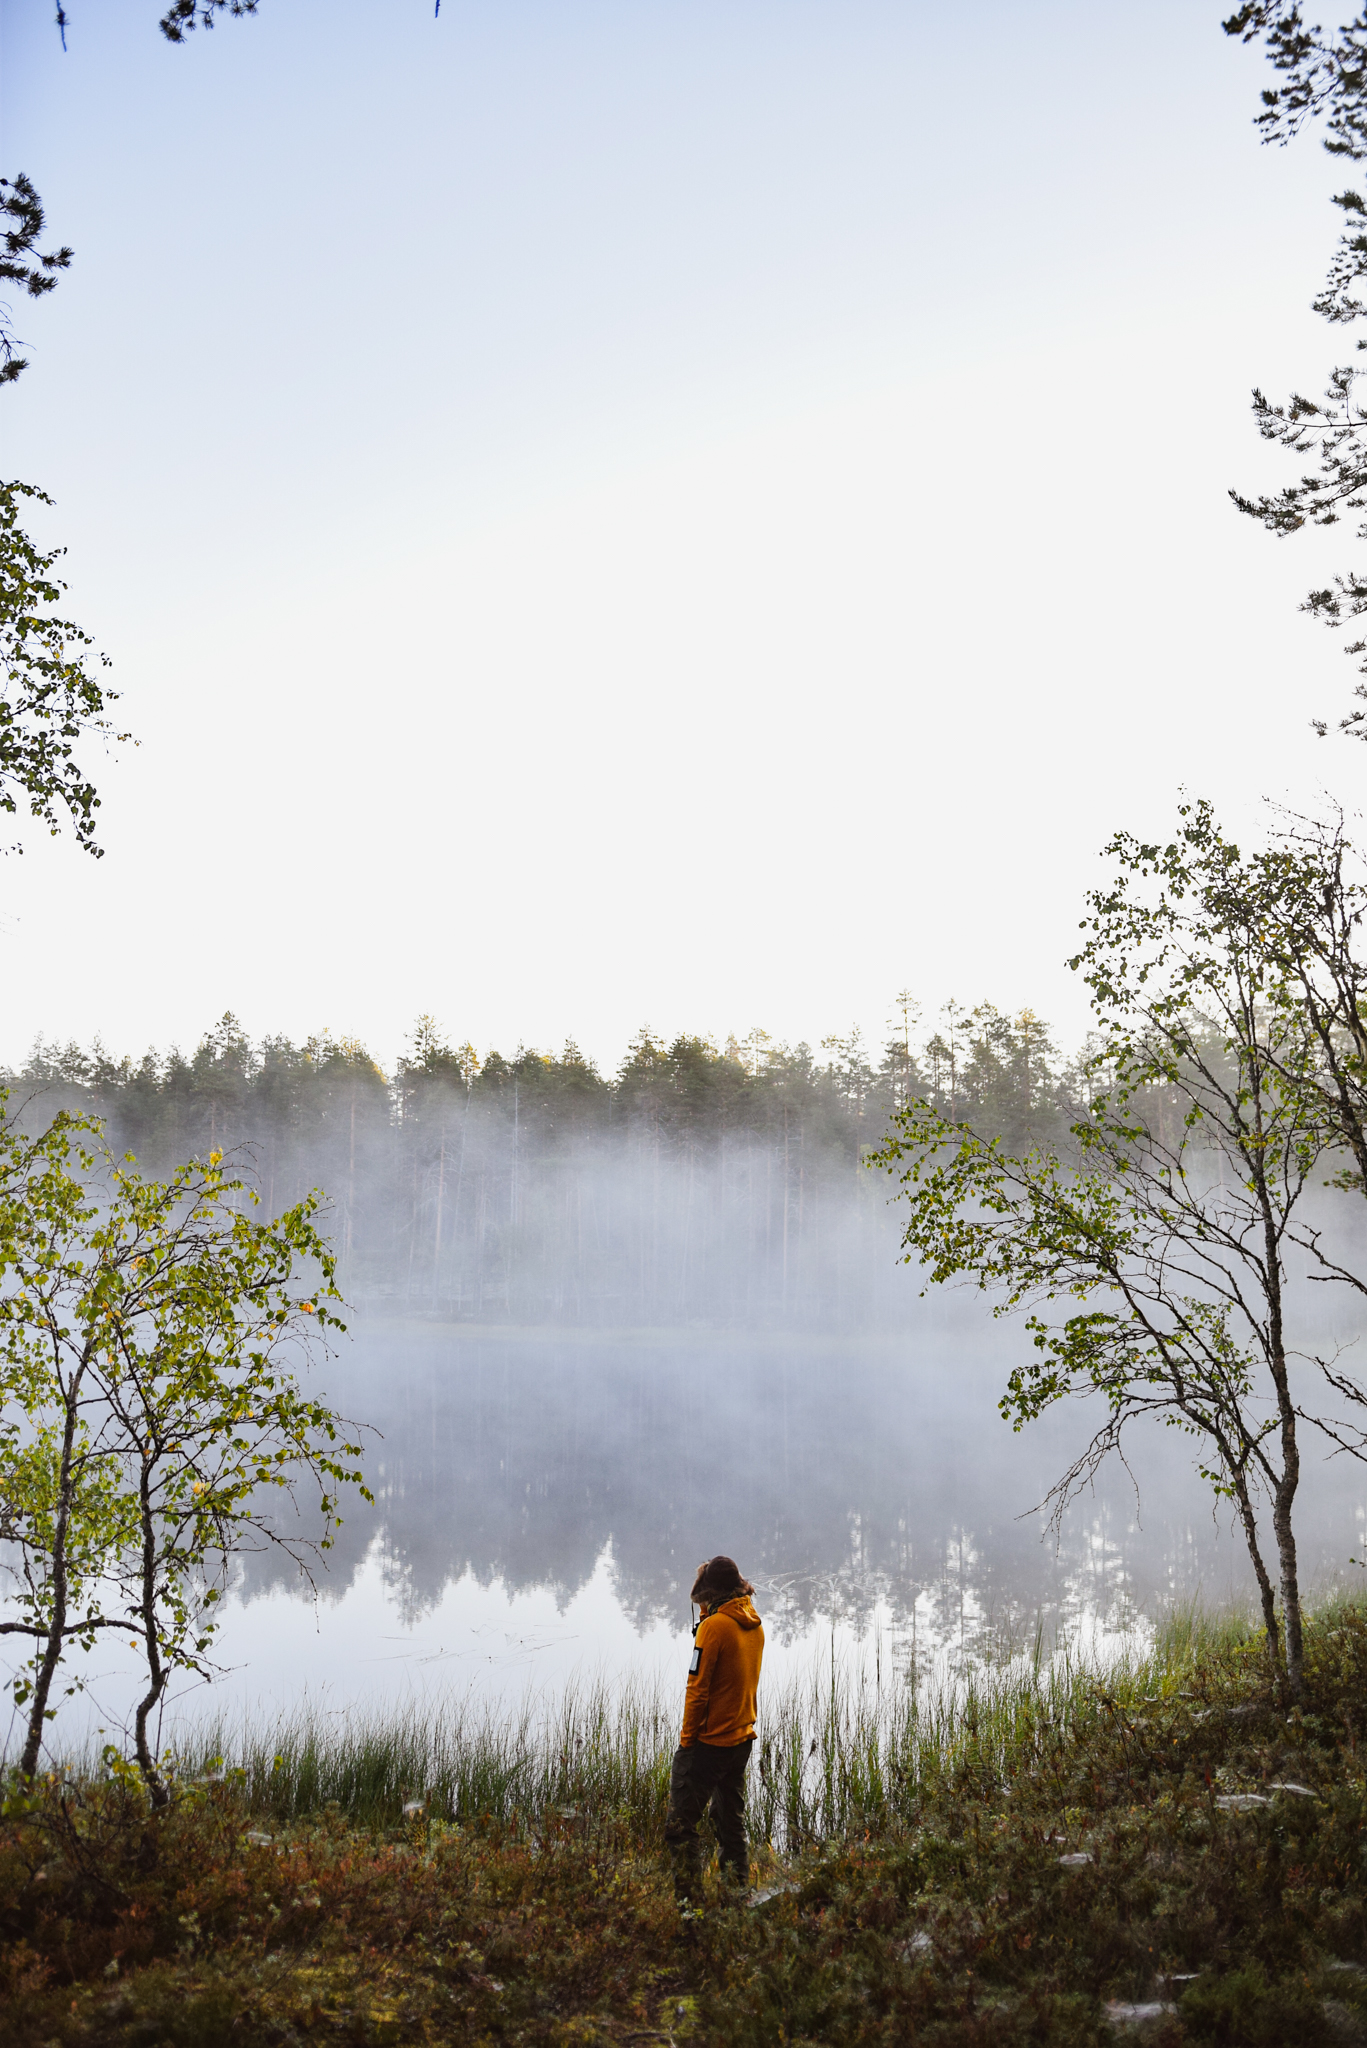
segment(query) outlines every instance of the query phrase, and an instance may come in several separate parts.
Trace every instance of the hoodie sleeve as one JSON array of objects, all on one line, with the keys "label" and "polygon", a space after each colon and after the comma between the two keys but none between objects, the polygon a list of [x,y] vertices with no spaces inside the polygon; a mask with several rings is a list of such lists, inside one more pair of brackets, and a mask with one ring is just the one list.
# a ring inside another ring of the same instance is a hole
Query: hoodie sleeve
[{"label": "hoodie sleeve", "polygon": [[692,1747],[701,1739],[706,1726],[711,1695],[724,1633],[723,1625],[712,1615],[701,1621],[694,1642],[696,1670],[691,1668],[686,1687],[685,1711],[680,1740],[680,1747]]}]

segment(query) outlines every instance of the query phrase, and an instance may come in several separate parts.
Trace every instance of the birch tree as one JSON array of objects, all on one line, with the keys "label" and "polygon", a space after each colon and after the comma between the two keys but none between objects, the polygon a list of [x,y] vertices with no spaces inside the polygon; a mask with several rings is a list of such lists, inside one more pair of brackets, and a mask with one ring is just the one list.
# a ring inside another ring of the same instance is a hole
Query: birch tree
[{"label": "birch tree", "polygon": [[895,1176],[909,1201],[903,1256],[922,1263],[931,1284],[966,1278],[990,1294],[996,1315],[1023,1312],[1032,1344],[1008,1379],[1000,1410],[1017,1430],[1065,1397],[1094,1396],[1105,1410],[1100,1427],[1048,1496],[1056,1517],[1140,1418],[1155,1417],[1195,1438],[1199,1474],[1235,1508],[1257,1584],[1271,1661],[1293,1693],[1301,1688],[1302,1628],[1295,1522],[1305,1429],[1334,1450],[1364,1456],[1363,1391],[1337,1355],[1316,1355],[1305,1300],[1308,1276],[1362,1292],[1361,1277],[1336,1255],[1316,1203],[1343,1199],[1344,1144],[1325,1083],[1326,1045],[1268,907],[1269,865],[1246,857],[1221,834],[1207,804],[1184,805],[1175,838],[1164,847],[1119,833],[1109,846],[1114,879],[1090,895],[1082,948],[1071,963],[1090,988],[1099,1034],[1066,1141],[1017,1152],[920,1102],[901,1112],[875,1162]]},{"label": "birch tree", "polygon": [[[0,1353],[10,1451],[4,1511],[20,1615],[0,1628],[32,1638],[34,1652],[15,1680],[27,1725],[20,1771],[35,1773],[60,1665],[68,1649],[118,1627],[140,1648],[147,1675],[134,1712],[133,1748],[155,1804],[168,1796],[156,1753],[157,1719],[176,1674],[211,1675],[217,1609],[243,1550],[275,1546],[307,1573],[312,1556],[331,1545],[342,1487],[364,1489],[356,1444],[324,1401],[306,1392],[299,1376],[340,1329],[332,1254],[316,1223],[321,1198],[314,1192],[275,1219],[257,1220],[257,1196],[213,1154],[157,1182],[100,1149],[98,1126],[61,1116],[37,1140],[24,1137],[12,1119],[0,1126]],[[307,1487],[321,1531],[307,1538],[295,1498]]]}]

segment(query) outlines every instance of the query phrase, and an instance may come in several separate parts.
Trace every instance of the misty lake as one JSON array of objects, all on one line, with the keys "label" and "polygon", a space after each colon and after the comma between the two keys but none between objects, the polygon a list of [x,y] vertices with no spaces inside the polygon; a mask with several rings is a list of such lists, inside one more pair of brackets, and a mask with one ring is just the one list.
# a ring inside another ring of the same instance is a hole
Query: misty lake
[{"label": "misty lake", "polygon": [[[995,1410],[1007,1370],[1027,1339],[1019,1326],[995,1325],[972,1301],[939,1299],[903,1335],[853,1338],[674,1331],[563,1332],[365,1320],[322,1378],[338,1407],[370,1428],[365,1461],[376,1504],[352,1503],[315,1599],[267,1558],[250,1559],[218,1638],[226,1673],[210,1692],[183,1693],[172,1713],[287,1709],[303,1700],[332,1712],[415,1694],[511,1698],[597,1672],[683,1676],[693,1567],[723,1549],[755,1580],[769,1646],[765,1671],[778,1676],[834,1648],[909,1674],[932,1659],[988,1658],[1042,1641],[1095,1647],[1146,1624],[1172,1599],[1248,1600],[1251,1582],[1241,1541],[1195,1472],[1195,1446],[1173,1430],[1133,1435],[1129,1474],[1119,1464],[1068,1510],[1056,1543],[1038,1504],[1101,1417],[1079,1403],[1016,1435]],[[1299,1518],[1307,1586],[1354,1576],[1367,1518],[1367,1470],[1345,1459],[1328,1461],[1307,1441]],[[102,1722],[120,1719],[131,1677],[105,1647],[90,1661],[91,1705]]]}]

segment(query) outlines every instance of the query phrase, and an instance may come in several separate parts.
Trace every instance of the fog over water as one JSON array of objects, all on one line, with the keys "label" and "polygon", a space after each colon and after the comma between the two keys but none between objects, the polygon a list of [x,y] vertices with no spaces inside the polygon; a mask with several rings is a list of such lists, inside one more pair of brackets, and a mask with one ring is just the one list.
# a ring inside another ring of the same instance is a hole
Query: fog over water
[{"label": "fog over water", "polygon": [[[610,1082],[574,1053],[467,1064],[432,1044],[389,1085],[359,1048],[207,1039],[194,1060],[95,1071],[67,1049],[65,1073],[30,1071],[31,1116],[67,1105],[95,1109],[151,1169],[213,1142],[237,1146],[274,1210],[312,1184],[327,1186],[351,1329],[313,1384],[362,1429],[373,1507],[352,1499],[314,1598],[270,1553],[247,1559],[218,1638],[226,1673],[208,1699],[227,1711],[310,1698],[335,1710],[412,1693],[510,1697],[596,1669],[680,1675],[695,1565],[726,1550],[756,1582],[775,1674],[836,1648],[901,1674],[1063,1641],[1097,1646],[1150,1624],[1174,1598],[1249,1602],[1251,1579],[1242,1540],[1197,1473],[1197,1444],[1159,1425],[1131,1435],[1129,1467],[1114,1463],[1051,1532],[1039,1504],[1103,1418],[1094,1404],[1068,1403],[1016,1435],[995,1406],[1030,1337],[972,1290],[921,1291],[917,1273],[899,1261],[899,1218],[887,1179],[862,1163],[909,1084],[931,1095],[952,1085],[962,1111],[1003,1132],[1054,1114],[1037,1020],[990,1014],[951,1080],[893,1043],[878,1063],[844,1041],[820,1062],[804,1047],[720,1051],[700,1040],[637,1041]],[[1304,1581],[1311,1589],[1357,1574],[1349,1559],[1367,1554],[1367,1467],[1324,1454],[1307,1432],[1298,1516]],[[103,1644],[88,1664],[96,1721],[119,1719],[135,1663]],[[1325,1335],[1344,1304],[1322,1289],[1299,1303],[1304,1334]],[[1356,1241],[1359,1203],[1331,1216]]]},{"label": "fog over water", "polygon": [[[1024,1331],[991,1323],[975,1301],[927,1304],[904,1335],[848,1340],[683,1332],[611,1333],[366,1328],[331,1380],[338,1403],[383,1432],[369,1457],[376,1507],[350,1515],[329,1564],[328,1597],[344,1607],[369,1570],[379,1570],[396,1626],[423,1645],[454,1589],[498,1588],[512,1602],[544,1588],[567,1612],[607,1565],[613,1599],[637,1631],[683,1628],[692,1569],[715,1549],[728,1549],[762,1588],[769,1633],[791,1643],[836,1618],[860,1634],[878,1617],[895,1632],[901,1656],[947,1644],[985,1655],[1018,1642],[1153,1617],[1172,1596],[1241,1597],[1248,1583],[1242,1541],[1212,1509],[1188,1440],[1162,1428],[1134,1438],[1129,1474],[1120,1465],[1068,1512],[1056,1543],[1035,1508],[1098,1417],[1079,1403],[1016,1435],[994,1405]],[[1309,1443],[1301,1521],[1307,1580],[1337,1577],[1359,1544],[1367,1475],[1344,1459],[1325,1465]]]},{"label": "fog over water", "polygon": [[[725,1548],[757,1582],[773,1679],[837,1649],[907,1675],[939,1665],[1068,1640],[1099,1647],[1184,1597],[1247,1600],[1250,1580],[1242,1542],[1195,1473],[1193,1447],[1173,1431],[1134,1437],[1130,1476],[1119,1466],[1069,1510],[1056,1543],[1035,1508],[1088,1427],[1082,1404],[1015,1435],[994,1408],[1020,1329],[991,1324],[976,1301],[924,1303],[905,1333],[845,1340],[756,1333],[536,1331],[365,1321],[325,1378],[336,1403],[377,1431],[366,1453],[375,1506],[352,1505],[313,1602],[266,1557],[252,1560],[225,1616],[219,1654],[231,1669],[209,1697],[189,1695],[180,1708],[288,1709],[305,1697],[325,1710],[419,1695],[514,1698],[598,1669],[681,1677],[691,1572],[703,1555]],[[1307,1584],[1334,1583],[1361,1554],[1367,1506],[1363,1469],[1308,1448],[1300,1519]],[[92,1695],[98,1718],[119,1717],[127,1688],[114,1654],[101,1645]]]}]

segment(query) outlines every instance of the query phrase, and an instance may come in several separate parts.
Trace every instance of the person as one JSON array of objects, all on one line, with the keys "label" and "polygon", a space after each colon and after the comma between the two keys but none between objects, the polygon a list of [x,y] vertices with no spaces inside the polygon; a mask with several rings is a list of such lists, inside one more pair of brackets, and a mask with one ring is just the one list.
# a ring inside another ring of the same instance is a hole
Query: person
[{"label": "person", "polygon": [[764,1643],[762,1621],[752,1602],[754,1588],[730,1557],[719,1555],[699,1567],[690,1598],[702,1611],[695,1629],[680,1742],[672,1764],[665,1839],[673,1868],[676,1896],[683,1902],[697,1899],[701,1888],[703,1853],[697,1827],[710,1806],[718,1841],[723,1875],[743,1889],[748,1885],[749,1865],[745,1820],[745,1777],[755,1737],[757,1693]]}]

